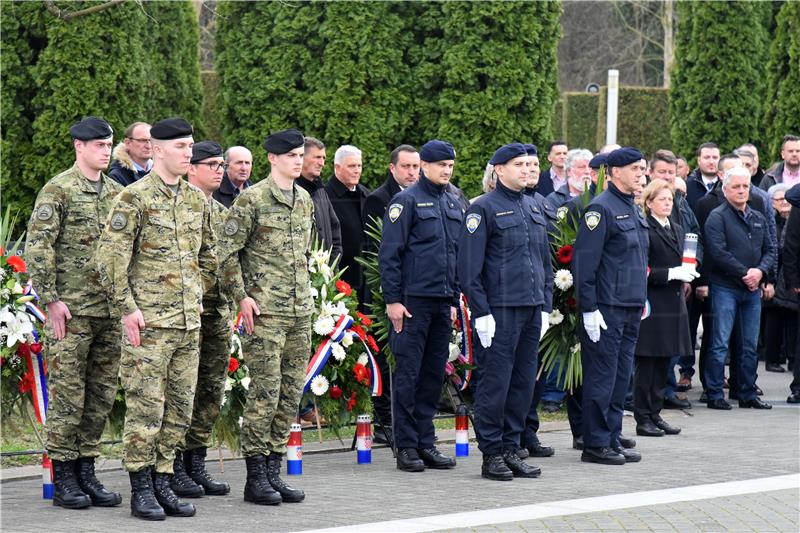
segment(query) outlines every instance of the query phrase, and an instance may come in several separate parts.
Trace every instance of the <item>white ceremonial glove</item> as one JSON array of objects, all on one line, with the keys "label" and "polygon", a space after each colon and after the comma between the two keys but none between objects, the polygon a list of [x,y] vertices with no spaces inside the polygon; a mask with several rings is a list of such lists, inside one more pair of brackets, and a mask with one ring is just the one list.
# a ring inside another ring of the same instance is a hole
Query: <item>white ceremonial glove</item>
[{"label": "white ceremonial glove", "polygon": [[689,283],[699,277],[699,273],[695,270],[694,266],[690,266],[682,265],[683,266],[669,268],[668,273],[668,281],[678,280]]},{"label": "white ceremonial glove", "polygon": [[477,318],[475,321],[475,329],[478,334],[480,341],[484,348],[489,348],[491,345],[492,339],[495,333],[496,324],[493,316],[490,314]]},{"label": "white ceremonial glove", "polygon": [[542,319],[540,336],[540,340],[541,340],[550,326],[549,319],[549,313],[542,311],[541,313]]},{"label": "white ceremonial glove", "polygon": [[601,313],[598,309],[592,312],[585,312],[582,314],[584,327],[591,341],[595,343],[599,341],[601,333],[601,328],[604,330],[608,328]]}]

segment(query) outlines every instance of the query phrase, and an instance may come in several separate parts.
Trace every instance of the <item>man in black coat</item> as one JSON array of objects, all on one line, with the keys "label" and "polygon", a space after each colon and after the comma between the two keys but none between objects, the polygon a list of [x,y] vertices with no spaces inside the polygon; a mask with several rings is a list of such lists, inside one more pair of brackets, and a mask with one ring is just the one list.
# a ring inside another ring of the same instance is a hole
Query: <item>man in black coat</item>
[{"label": "man in black coat", "polygon": [[303,165],[300,178],[295,183],[307,191],[311,197],[314,205],[314,216],[318,237],[325,248],[331,250],[331,262],[342,255],[342,241],[340,225],[339,221],[320,177],[326,161],[326,153],[325,146],[320,140],[313,137],[305,137]]},{"label": "man in black coat", "polygon": [[227,166],[220,186],[213,194],[214,199],[223,204],[225,207],[230,208],[240,193],[245,189],[252,185],[250,178],[253,166],[253,158],[250,150],[242,146],[234,146],[227,149],[224,156],[225,163]]},{"label": "man in black coat", "polygon": [[697,204],[700,199],[713,189],[718,180],[717,167],[718,160],[720,159],[720,149],[714,142],[706,142],[699,146],[697,152],[697,162],[698,168],[690,175],[686,181],[687,189],[687,199],[691,208],[697,213]]},{"label": "man in black coat", "polygon": [[392,150],[390,158],[389,173],[384,183],[374,191],[367,196],[364,205],[364,225],[365,229],[374,219],[382,221],[387,207],[392,197],[405,188],[417,182],[419,178],[420,160],[419,155],[415,147],[407,144],[403,144]]},{"label": "man in black coat", "polygon": [[117,182],[124,186],[128,186],[146,175],[152,167],[152,148],[150,132],[151,126],[143,122],[135,122],[128,127],[124,134],[124,140],[115,147],[112,153],[112,163],[108,175]]},{"label": "man in black coat", "polygon": [[[784,230],[783,261],[784,274],[786,286],[790,288],[796,293],[800,293],[800,184],[792,187],[786,194],[786,199],[793,205]],[[790,386],[790,394],[787,399],[787,403],[800,403],[800,362],[796,356],[793,368],[793,380]],[[800,337],[798,337],[798,344],[795,348],[795,354],[800,354]]]}]

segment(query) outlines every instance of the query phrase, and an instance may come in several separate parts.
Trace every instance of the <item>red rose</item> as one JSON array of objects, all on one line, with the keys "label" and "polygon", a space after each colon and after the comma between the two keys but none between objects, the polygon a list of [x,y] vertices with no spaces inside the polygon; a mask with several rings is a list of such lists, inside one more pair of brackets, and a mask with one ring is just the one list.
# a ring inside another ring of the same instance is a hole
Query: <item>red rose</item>
[{"label": "red rose", "polygon": [[343,393],[342,389],[338,386],[336,385],[332,385],[329,390],[329,394],[332,399],[337,399],[341,397]]},{"label": "red rose", "polygon": [[367,327],[371,327],[372,323],[371,319],[366,315],[360,312],[356,312],[357,316],[362,324]]},{"label": "red rose", "polygon": [[577,304],[577,303],[574,297],[568,297],[566,301],[568,306],[571,308],[575,308]]},{"label": "red rose", "polygon": [[357,334],[362,341],[365,341],[367,336],[365,330],[359,325],[355,325],[350,328],[350,329]]},{"label": "red rose", "polygon": [[374,352],[379,352],[380,350],[373,336],[369,335],[366,341],[370,349]]},{"label": "red rose", "polygon": [[26,271],[26,265],[24,260],[20,257],[15,255],[16,256],[11,256],[7,258],[7,264],[11,265],[14,272],[23,273]]},{"label": "red rose", "polygon": [[573,247],[570,245],[563,245],[556,253],[556,258],[559,263],[564,264],[570,264],[573,254]]},{"label": "red rose", "polygon": [[365,366],[359,363],[356,363],[353,368],[353,371],[356,381],[363,384],[367,377],[367,370]]},{"label": "red rose", "polygon": [[335,286],[337,290],[341,293],[345,294],[346,296],[350,296],[352,293],[352,289],[350,285],[346,282],[340,279],[336,281]]},{"label": "red rose", "polygon": [[239,367],[239,363],[237,359],[232,357],[229,360],[228,368],[228,372],[231,373],[236,371]]}]

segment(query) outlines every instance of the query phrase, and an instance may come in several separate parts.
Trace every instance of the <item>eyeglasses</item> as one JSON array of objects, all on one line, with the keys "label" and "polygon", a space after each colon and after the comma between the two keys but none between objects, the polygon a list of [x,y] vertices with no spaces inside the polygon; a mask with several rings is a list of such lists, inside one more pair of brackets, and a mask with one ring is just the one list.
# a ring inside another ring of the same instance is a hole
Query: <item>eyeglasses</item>
[{"label": "eyeglasses", "polygon": [[772,200],[773,202],[784,203],[789,203],[787,202],[789,201],[784,198],[773,198]]},{"label": "eyeglasses", "polygon": [[151,144],[152,142],[150,138],[136,138],[128,137],[129,140],[135,141],[144,144]]},{"label": "eyeglasses", "polygon": [[223,171],[228,168],[228,164],[224,163],[210,162],[199,162],[193,164],[198,165],[206,165],[213,171]]}]

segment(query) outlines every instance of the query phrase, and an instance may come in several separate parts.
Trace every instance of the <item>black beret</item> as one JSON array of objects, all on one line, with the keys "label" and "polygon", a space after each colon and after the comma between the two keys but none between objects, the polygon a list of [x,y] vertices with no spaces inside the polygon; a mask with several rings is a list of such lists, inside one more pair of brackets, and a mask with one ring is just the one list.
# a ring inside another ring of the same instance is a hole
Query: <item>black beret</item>
[{"label": "black beret", "polygon": [[152,138],[158,140],[170,140],[193,136],[193,128],[187,121],[179,117],[175,117],[156,122],[151,128],[150,133]]},{"label": "black beret", "polygon": [[599,153],[592,158],[589,163],[590,168],[594,169],[598,169],[603,166],[607,165],[607,161],[608,153]]},{"label": "black beret", "polygon": [[199,162],[209,158],[223,156],[223,151],[220,145],[213,141],[203,141],[195,143],[192,147],[192,152],[191,163]]},{"label": "black beret", "polygon": [[623,147],[608,153],[606,163],[608,167],[623,167],[639,161],[644,158],[639,150],[631,147]]},{"label": "black beret", "polygon": [[266,138],[263,144],[264,149],[269,153],[279,155],[287,153],[299,147],[304,146],[305,140],[304,136],[299,130],[292,128],[273,133]]},{"label": "black beret", "polygon": [[489,163],[493,165],[501,165],[515,158],[528,155],[527,151],[524,145],[520,143],[512,143],[503,146],[496,150]]},{"label": "black beret", "polygon": [[455,160],[456,154],[452,144],[446,141],[438,140],[431,140],[424,144],[419,152],[421,161],[432,162],[447,160]]},{"label": "black beret", "polygon": [[528,156],[538,156],[538,150],[535,144],[524,144],[525,149]]},{"label": "black beret", "polygon": [[113,136],[113,131],[110,125],[104,119],[96,117],[89,116],[74,124],[69,130],[72,138],[79,140],[86,141],[98,139],[104,139]]}]

